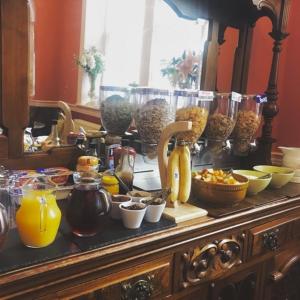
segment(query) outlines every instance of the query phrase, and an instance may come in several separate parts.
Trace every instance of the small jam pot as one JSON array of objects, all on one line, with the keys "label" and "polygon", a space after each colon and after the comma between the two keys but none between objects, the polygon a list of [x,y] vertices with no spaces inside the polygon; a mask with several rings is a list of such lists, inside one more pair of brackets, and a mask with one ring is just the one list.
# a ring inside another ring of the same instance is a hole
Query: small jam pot
[{"label": "small jam pot", "polygon": [[102,187],[111,194],[114,195],[119,194],[119,183],[115,176],[109,175],[104,175],[102,178]]}]

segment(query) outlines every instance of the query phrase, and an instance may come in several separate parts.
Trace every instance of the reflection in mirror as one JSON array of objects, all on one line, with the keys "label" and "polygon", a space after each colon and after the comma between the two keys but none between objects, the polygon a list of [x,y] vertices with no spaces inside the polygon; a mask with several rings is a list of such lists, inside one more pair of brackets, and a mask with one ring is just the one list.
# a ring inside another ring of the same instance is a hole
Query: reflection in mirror
[{"label": "reflection in mirror", "polygon": [[[99,109],[99,85],[127,86],[131,84],[136,85],[170,89],[175,87],[186,88],[199,88],[204,45],[207,38],[208,20],[190,20],[179,18],[171,8],[162,0],[132,0],[128,1],[110,0],[72,0],[58,1],[33,0],[35,8],[34,29],[35,81],[35,91],[32,98],[36,100],[64,101],[70,104],[88,105]],[[96,82],[91,81],[91,72]],[[91,56],[90,48],[94,51]],[[95,90],[91,91],[94,83]],[[86,56],[82,55],[90,51]]]},{"label": "reflection in mirror", "polygon": [[[200,73],[203,48],[207,35],[208,20],[188,20],[179,18],[163,0],[132,0],[128,1],[108,0],[62,1],[54,0],[53,1],[35,0],[36,12],[35,35],[36,75],[36,99],[56,100],[60,99],[70,103],[87,104],[90,100],[88,94],[90,87],[89,77],[86,71],[80,68],[79,77],[75,59],[80,57],[84,50],[94,47],[103,54],[105,67],[104,72],[98,75],[96,81],[96,96],[98,96],[99,84],[108,85],[125,86],[132,83],[144,86],[152,86],[160,88],[169,88],[176,84],[191,84],[195,87],[198,87]],[[182,74],[176,78],[175,69],[180,66]],[[94,59],[89,60],[90,67],[94,65]],[[97,105],[97,101],[92,99],[93,104]],[[85,64],[87,59],[83,59]]]},{"label": "reflection in mirror", "polygon": [[234,62],[235,51],[238,45],[239,31],[236,29],[229,27],[225,30],[224,41],[220,46],[219,49],[218,65],[217,78],[217,90],[220,92],[231,92],[232,79]]},{"label": "reflection in mirror", "polygon": [[[125,86],[129,84],[136,84],[142,86],[149,86],[161,88],[170,88],[175,85],[182,85],[198,87],[200,63],[204,44],[207,36],[207,27],[208,21],[204,20],[191,21],[179,18],[163,0],[134,0],[128,1],[106,0],[87,0],[85,12],[84,48],[88,49],[94,45],[105,56],[105,71],[98,79],[98,84],[107,85]],[[86,97],[89,86],[86,74],[83,73],[81,99],[84,104],[90,102]],[[101,18],[98,12],[102,12]],[[97,23],[97,30],[94,29]]]}]

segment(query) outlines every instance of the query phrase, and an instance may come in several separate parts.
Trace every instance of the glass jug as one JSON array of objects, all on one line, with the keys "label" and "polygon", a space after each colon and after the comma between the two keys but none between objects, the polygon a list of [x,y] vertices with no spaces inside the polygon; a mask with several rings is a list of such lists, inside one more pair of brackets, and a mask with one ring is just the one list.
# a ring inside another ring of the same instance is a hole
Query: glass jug
[{"label": "glass jug", "polygon": [[85,172],[79,173],[77,172],[73,174],[75,185],[73,190],[68,197],[68,205],[66,211],[66,218],[72,232],[76,235],[82,237],[95,235],[97,232],[101,221],[101,217],[109,213],[111,206],[111,197],[105,190],[100,188],[100,178],[97,177],[97,173]]},{"label": "glass jug", "polygon": [[36,182],[25,186],[22,189],[23,195],[20,208],[16,211],[16,222],[20,237],[22,241],[27,247],[38,248],[47,246],[53,242],[57,234],[61,219],[61,212],[57,205],[53,186],[45,183]]}]

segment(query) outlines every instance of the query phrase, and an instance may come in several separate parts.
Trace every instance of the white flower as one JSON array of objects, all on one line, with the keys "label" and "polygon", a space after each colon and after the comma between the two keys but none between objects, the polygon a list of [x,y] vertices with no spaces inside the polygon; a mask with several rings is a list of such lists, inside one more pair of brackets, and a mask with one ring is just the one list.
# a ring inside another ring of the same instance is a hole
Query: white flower
[{"label": "white flower", "polygon": [[80,59],[80,63],[82,66],[86,66],[87,62],[85,53],[83,53]]},{"label": "white flower", "polygon": [[94,56],[88,56],[87,59],[87,65],[91,70],[95,68],[96,64]]}]

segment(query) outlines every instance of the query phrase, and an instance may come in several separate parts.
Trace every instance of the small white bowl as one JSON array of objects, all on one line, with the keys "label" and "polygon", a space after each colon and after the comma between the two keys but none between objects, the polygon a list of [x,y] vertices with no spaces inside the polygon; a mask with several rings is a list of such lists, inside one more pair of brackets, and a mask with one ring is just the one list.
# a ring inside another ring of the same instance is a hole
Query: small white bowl
[{"label": "small white bowl", "polygon": [[124,227],[128,228],[129,229],[135,229],[139,228],[143,220],[144,216],[146,212],[147,207],[146,205],[142,203],[138,203],[139,205],[143,205],[144,208],[143,209],[135,210],[130,210],[125,208],[127,207],[137,205],[137,203],[130,203],[124,204],[124,203],[119,205],[120,211],[121,211],[121,215]]},{"label": "small white bowl", "polygon": [[[143,202],[143,200],[142,198],[140,202],[146,204],[147,206],[146,212],[145,215],[145,220],[148,222],[154,223],[159,222],[162,215],[164,209],[166,205],[166,201],[165,201],[161,204],[156,205],[152,204],[147,204]],[[145,201],[145,198],[144,199]]]},{"label": "small white bowl", "polygon": [[131,191],[126,194],[132,197],[132,201],[135,202],[140,202],[141,199],[146,197],[150,197],[151,195],[151,193],[146,191]]},{"label": "small white bowl", "polygon": [[[121,215],[120,208],[119,209],[120,204],[128,204],[132,203],[132,200],[130,196],[126,195],[112,195],[112,205],[110,213],[110,217],[114,219],[121,219]],[[123,200],[123,199],[127,199],[128,200]],[[122,199],[123,201],[120,200]]]}]

